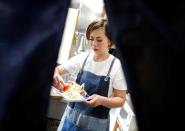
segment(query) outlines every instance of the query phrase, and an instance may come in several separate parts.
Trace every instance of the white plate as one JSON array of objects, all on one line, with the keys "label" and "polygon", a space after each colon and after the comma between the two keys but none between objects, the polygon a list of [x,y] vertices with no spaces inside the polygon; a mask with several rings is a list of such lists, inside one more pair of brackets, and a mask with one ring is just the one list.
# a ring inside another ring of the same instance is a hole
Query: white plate
[{"label": "white plate", "polygon": [[85,99],[81,99],[77,100],[65,99],[66,98],[62,99],[67,102],[82,102],[87,100]]},{"label": "white plate", "polygon": [[52,86],[51,93],[50,91],[50,96],[53,96],[62,97],[64,101],[69,102],[82,102],[88,100],[82,96],[81,98],[77,99],[67,99],[69,98],[65,96],[64,93],[61,92],[56,88]]},{"label": "white plate", "polygon": [[62,100],[69,102],[82,102],[88,100],[82,96],[78,99],[70,99],[67,97],[62,93],[61,92],[61,96],[65,99]]}]

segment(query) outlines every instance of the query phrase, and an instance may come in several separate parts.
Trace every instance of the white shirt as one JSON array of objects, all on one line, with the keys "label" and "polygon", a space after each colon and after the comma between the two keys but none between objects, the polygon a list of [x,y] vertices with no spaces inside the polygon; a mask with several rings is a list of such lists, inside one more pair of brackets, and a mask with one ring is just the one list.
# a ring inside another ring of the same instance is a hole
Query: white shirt
[{"label": "white shirt", "polygon": [[[113,88],[120,90],[127,90],[127,87],[124,75],[123,74],[122,67],[119,59],[116,58],[112,67],[110,74],[110,81],[109,88],[108,97],[114,96],[113,92]],[[94,61],[93,56],[95,54],[91,53],[90,54],[85,64],[84,69],[85,70],[97,75],[99,75],[106,76],[110,67],[111,63],[114,58],[114,56],[110,55],[109,56],[106,60],[99,62]],[[67,63],[62,64],[65,69],[70,73],[74,73],[77,74],[81,69],[85,59],[87,57],[88,53],[84,53],[84,52],[73,57],[66,62]]]}]

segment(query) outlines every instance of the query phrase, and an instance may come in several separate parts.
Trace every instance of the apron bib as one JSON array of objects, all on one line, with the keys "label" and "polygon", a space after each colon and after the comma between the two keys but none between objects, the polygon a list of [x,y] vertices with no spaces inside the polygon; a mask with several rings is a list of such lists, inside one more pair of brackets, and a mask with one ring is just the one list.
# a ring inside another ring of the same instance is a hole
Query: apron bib
[{"label": "apron bib", "polygon": [[[81,102],[70,102],[66,108],[66,116],[63,124],[62,131],[96,131],[100,129],[102,130],[100,131],[108,131],[109,129],[109,108],[103,106],[91,107],[87,106],[85,103]],[[110,78],[109,76],[115,59],[115,57],[112,61],[110,67],[106,76],[102,76],[94,74],[88,71],[85,71],[83,70],[88,56],[87,56],[82,66],[82,68],[77,77],[77,78],[76,82],[81,85],[83,83],[85,83],[85,89],[89,95],[96,94],[107,97],[108,95],[109,86]]]}]

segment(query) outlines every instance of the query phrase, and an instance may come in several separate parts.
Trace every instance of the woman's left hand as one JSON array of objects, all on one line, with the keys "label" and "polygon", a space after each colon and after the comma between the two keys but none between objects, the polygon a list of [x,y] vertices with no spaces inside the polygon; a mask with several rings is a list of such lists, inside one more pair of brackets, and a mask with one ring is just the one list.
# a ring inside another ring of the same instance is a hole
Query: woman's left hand
[{"label": "woman's left hand", "polygon": [[96,107],[97,106],[102,105],[103,101],[107,98],[106,97],[95,94],[91,95],[93,96],[89,96],[87,101],[85,101],[86,104],[92,107]]}]

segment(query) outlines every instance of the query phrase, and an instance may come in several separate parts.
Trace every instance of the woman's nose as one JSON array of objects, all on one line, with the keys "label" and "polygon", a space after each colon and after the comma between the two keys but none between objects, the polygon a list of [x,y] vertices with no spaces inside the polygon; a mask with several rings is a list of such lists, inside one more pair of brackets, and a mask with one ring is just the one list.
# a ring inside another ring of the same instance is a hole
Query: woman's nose
[{"label": "woman's nose", "polygon": [[97,44],[97,42],[96,41],[92,41],[91,45],[92,44],[94,46],[98,45]]}]

